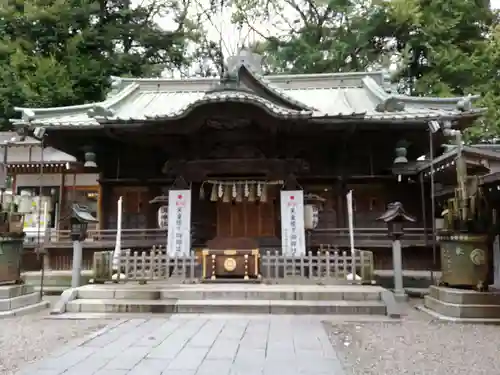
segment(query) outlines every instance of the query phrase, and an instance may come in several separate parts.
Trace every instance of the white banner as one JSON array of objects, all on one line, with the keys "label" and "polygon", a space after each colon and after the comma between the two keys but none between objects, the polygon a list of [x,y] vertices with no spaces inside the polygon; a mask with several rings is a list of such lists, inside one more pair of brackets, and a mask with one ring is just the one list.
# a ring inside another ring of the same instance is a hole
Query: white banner
[{"label": "white banner", "polygon": [[169,190],[168,213],[168,228],[167,249],[167,253],[172,256],[186,256],[190,254],[191,226],[191,190]]},{"label": "white banner", "polygon": [[282,246],[283,255],[298,256],[304,255],[306,251],[305,240],[304,215],[304,199],[302,190],[296,191],[281,191],[281,224]]}]

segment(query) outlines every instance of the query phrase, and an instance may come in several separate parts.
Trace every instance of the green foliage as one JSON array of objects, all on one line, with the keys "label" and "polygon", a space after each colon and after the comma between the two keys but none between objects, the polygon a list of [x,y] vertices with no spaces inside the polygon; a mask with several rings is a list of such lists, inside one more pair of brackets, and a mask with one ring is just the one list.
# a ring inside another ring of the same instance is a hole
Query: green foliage
[{"label": "green foliage", "polygon": [[[235,8],[234,21],[241,26],[246,25],[263,39],[256,43],[252,48],[265,56],[268,72],[277,73],[316,73],[354,71],[364,71],[375,63],[384,64],[385,45],[375,35],[378,23],[383,20],[382,8],[376,5],[377,1],[353,0],[247,0],[235,0]],[[254,25],[272,25],[268,30]]]},{"label": "green foliage", "polygon": [[[7,119],[14,117],[13,106],[47,107],[73,105],[103,100],[108,89],[110,76],[155,76],[165,69],[181,69],[190,62],[186,51],[189,42],[197,36],[196,29],[188,19],[183,3],[175,0],[160,2],[143,2],[138,6],[132,6],[130,0],[7,0],[0,7],[0,62],[2,66],[0,81],[0,115],[3,125],[7,127]],[[173,20],[174,30],[164,30],[154,21],[160,14]]]}]

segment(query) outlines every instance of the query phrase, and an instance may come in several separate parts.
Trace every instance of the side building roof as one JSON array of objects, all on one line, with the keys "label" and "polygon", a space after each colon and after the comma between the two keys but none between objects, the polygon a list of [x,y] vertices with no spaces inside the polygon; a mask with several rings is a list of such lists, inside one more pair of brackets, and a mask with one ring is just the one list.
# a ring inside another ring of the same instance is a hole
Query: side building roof
[{"label": "side building roof", "polygon": [[[43,164],[46,165],[52,165],[63,166],[68,163],[72,164],[77,162],[77,159],[73,156],[52,147],[44,147],[43,156],[40,151],[41,142],[29,136],[22,140],[21,141],[15,132],[0,132],[0,149],[3,146],[8,148],[7,153],[7,165],[10,167],[24,167]],[[3,156],[4,150],[0,150]]]}]

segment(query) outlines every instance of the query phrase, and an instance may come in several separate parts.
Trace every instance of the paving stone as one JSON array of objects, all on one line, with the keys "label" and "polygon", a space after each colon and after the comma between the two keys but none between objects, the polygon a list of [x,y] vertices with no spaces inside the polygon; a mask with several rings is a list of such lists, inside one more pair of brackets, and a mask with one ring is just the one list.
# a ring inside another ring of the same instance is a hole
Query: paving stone
[{"label": "paving stone", "polygon": [[202,362],[195,375],[215,375],[213,374],[222,375],[229,375],[233,363],[231,359],[207,359]]},{"label": "paving stone", "polygon": [[216,339],[221,331],[224,325],[224,321],[217,321],[213,320],[215,321],[210,321],[202,327],[200,329],[188,342],[188,346],[197,347],[211,347],[214,343]]},{"label": "paving stone", "polygon": [[161,359],[145,358],[140,361],[127,375],[161,375],[168,367],[170,361],[165,359]]},{"label": "paving stone", "polygon": [[105,369],[131,370],[147,355],[150,349],[146,347],[132,347],[125,350],[121,353],[108,362],[104,368]]},{"label": "paving stone", "polygon": [[301,317],[258,317],[240,316],[209,318],[198,316],[187,317],[181,315],[168,319],[159,318],[149,319],[132,319],[124,322],[81,344],[65,351],[58,351],[57,356],[53,356],[31,368],[30,375],[135,375],[275,375],[279,374],[294,375],[345,375],[336,353],[323,329],[321,320]]},{"label": "paving stone", "polygon": [[152,348],[157,346],[163,342],[170,335],[178,329],[181,325],[180,321],[175,322],[171,321],[168,321],[163,323],[160,327],[133,344],[133,346],[143,347],[150,347]]},{"label": "paving stone", "polygon": [[42,370],[47,369],[52,370],[65,371],[74,366],[88,357],[95,352],[95,348],[77,347],[66,353],[58,357],[53,358],[49,358],[42,361],[39,365],[39,369]]},{"label": "paving stone", "polygon": [[73,366],[69,368],[67,372],[64,373],[64,375],[74,375],[89,374],[93,374],[103,368],[107,363],[111,361],[111,358],[101,356],[95,353]]},{"label": "paving stone", "polygon": [[234,359],[239,348],[240,340],[227,340],[219,336],[217,340],[210,349],[207,355],[206,359]]},{"label": "paving stone", "polygon": [[242,321],[227,321],[220,333],[219,338],[227,340],[240,340],[244,334],[247,328],[249,322],[246,320]]},{"label": "paving stone", "polygon": [[193,370],[168,370],[168,369],[163,372],[162,371],[162,375],[195,375],[197,371]]},{"label": "paving stone", "polygon": [[249,366],[262,367],[265,360],[266,354],[265,349],[245,349],[241,345],[234,359],[234,363],[239,366],[245,366],[245,365]]},{"label": "paving stone", "polygon": [[209,348],[199,348],[185,347],[179,352],[173,361],[169,364],[168,369],[179,370],[197,370],[201,364],[208,352]]},{"label": "paving stone", "polygon": [[127,375],[129,371],[127,370],[108,369],[103,369],[99,371],[91,375]]}]

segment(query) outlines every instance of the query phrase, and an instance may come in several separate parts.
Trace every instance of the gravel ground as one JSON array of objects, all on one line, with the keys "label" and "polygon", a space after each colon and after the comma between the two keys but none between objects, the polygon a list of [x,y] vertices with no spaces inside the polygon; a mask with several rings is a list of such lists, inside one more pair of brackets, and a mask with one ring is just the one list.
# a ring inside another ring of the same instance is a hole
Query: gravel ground
[{"label": "gravel ground", "polygon": [[426,314],[413,309],[412,302],[406,310],[406,316],[402,323],[369,323],[332,325],[331,323],[325,323],[330,338],[345,365],[347,375],[391,375],[395,374],[430,375],[500,375],[500,326],[461,324],[448,324],[434,321]]},{"label": "gravel ground", "polygon": [[0,319],[0,375],[8,375],[15,374],[18,369],[23,367],[27,364],[39,360],[62,345],[75,338],[84,336],[98,330],[111,322],[93,319],[89,320],[56,320],[44,319],[47,315],[47,311],[15,318]]}]

